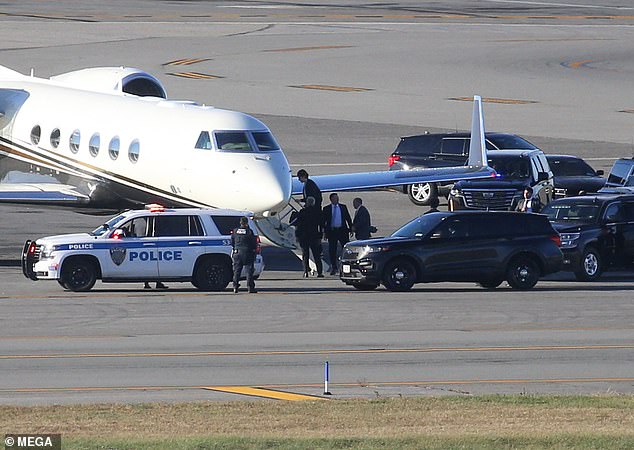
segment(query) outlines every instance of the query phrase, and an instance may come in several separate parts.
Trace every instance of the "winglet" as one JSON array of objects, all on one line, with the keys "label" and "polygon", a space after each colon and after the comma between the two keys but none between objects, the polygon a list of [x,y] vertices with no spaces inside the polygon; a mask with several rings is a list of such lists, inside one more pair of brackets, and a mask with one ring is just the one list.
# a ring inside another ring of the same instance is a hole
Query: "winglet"
[{"label": "winglet", "polygon": [[485,133],[484,120],[482,108],[481,97],[476,95],[474,99],[472,122],[470,143],[468,163],[467,166],[484,167],[488,166],[487,154],[485,142]]}]

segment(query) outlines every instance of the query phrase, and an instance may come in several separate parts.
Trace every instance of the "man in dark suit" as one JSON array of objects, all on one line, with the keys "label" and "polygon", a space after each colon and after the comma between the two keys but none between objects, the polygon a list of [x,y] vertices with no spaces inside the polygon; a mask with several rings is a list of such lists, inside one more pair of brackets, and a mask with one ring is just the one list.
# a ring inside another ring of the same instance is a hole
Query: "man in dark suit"
[{"label": "man in dark suit", "polygon": [[515,209],[518,212],[532,212],[539,213],[541,210],[541,203],[538,197],[532,198],[534,190],[529,186],[524,189],[523,198],[519,201]]},{"label": "man in dark suit", "polygon": [[317,185],[313,180],[309,179],[309,175],[307,171],[303,169],[301,169],[297,172],[297,176],[300,182],[303,183],[303,195],[302,202],[306,203],[305,202],[308,197],[313,197],[315,200],[315,206],[321,210],[323,200],[321,191]]},{"label": "man in dark suit", "polygon": [[370,215],[366,207],[362,203],[362,199],[357,197],[353,201],[353,206],[355,209],[355,214],[352,223],[352,229],[354,233],[357,240],[364,240],[370,238],[370,234],[371,220]]},{"label": "man in dark suit", "polygon": [[338,244],[345,245],[349,240],[349,236],[352,225],[352,221],[346,206],[339,203],[339,199],[337,193],[331,193],[329,197],[331,204],[323,208],[323,229],[329,245],[329,251],[331,266],[330,275],[336,275],[338,267],[337,258]]}]

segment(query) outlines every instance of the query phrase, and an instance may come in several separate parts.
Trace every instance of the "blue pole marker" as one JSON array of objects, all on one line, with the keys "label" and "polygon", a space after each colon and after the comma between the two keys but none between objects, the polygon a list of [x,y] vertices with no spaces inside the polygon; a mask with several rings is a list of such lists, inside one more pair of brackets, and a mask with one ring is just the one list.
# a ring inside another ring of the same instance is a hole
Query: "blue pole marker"
[{"label": "blue pole marker", "polygon": [[326,361],[324,367],[324,395],[330,395],[332,394],[328,391],[329,375],[329,363],[330,362]]}]

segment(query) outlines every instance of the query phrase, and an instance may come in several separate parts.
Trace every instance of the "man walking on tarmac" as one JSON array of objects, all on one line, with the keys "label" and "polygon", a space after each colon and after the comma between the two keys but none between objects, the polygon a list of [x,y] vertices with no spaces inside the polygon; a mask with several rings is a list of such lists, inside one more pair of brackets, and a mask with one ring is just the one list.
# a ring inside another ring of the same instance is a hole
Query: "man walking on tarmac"
[{"label": "man walking on tarmac", "polygon": [[256,237],[250,228],[247,217],[240,217],[240,227],[236,228],[232,231],[231,239],[233,251],[232,255],[233,271],[233,292],[238,294],[239,286],[239,281],[243,267],[247,267],[246,274],[247,284],[249,293],[256,293],[254,278],[254,263],[256,255],[257,243]]}]

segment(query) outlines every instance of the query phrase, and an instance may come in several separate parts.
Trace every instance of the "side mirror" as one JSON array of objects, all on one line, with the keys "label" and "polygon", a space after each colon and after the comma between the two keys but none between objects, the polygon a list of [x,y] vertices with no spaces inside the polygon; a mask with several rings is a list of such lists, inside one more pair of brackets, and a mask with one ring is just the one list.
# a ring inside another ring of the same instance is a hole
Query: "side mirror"
[{"label": "side mirror", "polygon": [[549,176],[547,172],[538,172],[537,182],[547,181],[549,178]]},{"label": "side mirror", "polygon": [[111,238],[116,239],[121,239],[125,237],[125,233],[123,229],[117,229],[112,233]]},{"label": "side mirror", "polygon": [[602,170],[598,170],[595,172],[597,176],[603,176],[605,172]]}]

